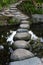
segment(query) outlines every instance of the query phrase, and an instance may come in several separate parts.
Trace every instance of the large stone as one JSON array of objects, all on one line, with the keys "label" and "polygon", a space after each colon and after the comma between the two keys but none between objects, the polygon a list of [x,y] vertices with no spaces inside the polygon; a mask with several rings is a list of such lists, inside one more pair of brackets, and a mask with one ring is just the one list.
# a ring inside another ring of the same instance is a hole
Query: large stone
[{"label": "large stone", "polygon": [[43,58],[41,58],[42,64],[43,62]]},{"label": "large stone", "polygon": [[28,24],[20,24],[20,28],[29,29],[30,27],[30,25]]},{"label": "large stone", "polygon": [[19,28],[21,29],[17,29],[17,33],[25,32],[29,32],[28,31],[27,29],[23,29]]},{"label": "large stone", "polygon": [[16,40],[24,40],[29,41],[31,37],[31,35],[27,32],[22,32],[20,33],[16,33],[13,39]]},{"label": "large stone", "polygon": [[25,20],[20,22],[23,24],[29,24],[30,22],[31,21],[27,21]]},{"label": "large stone", "polygon": [[12,59],[10,60],[21,60],[29,58],[34,56],[33,53],[30,52],[30,51],[23,49],[17,49],[12,53],[10,58]]},{"label": "large stone", "polygon": [[15,41],[13,44],[13,48],[16,48],[14,47],[19,48],[26,48],[30,49],[30,47],[31,47],[29,43],[31,43],[29,42],[31,41],[27,42],[23,40],[17,40],[19,41]]},{"label": "large stone", "polygon": [[10,62],[10,64],[8,65],[42,65],[41,61],[38,57],[34,57],[32,58],[20,61],[14,62]]},{"label": "large stone", "polygon": [[39,22],[43,22],[43,14],[33,14],[32,16],[33,22],[38,23]]}]

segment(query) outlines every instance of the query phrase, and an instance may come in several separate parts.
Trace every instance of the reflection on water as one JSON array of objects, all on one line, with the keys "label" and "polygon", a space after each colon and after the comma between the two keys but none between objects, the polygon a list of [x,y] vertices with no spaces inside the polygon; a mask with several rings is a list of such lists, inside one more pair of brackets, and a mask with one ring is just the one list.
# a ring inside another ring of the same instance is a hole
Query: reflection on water
[{"label": "reflection on water", "polygon": [[[16,33],[16,31],[12,31],[11,29],[9,32],[7,31],[7,32],[1,35],[1,39],[2,41],[0,42],[2,45],[0,45],[0,50],[2,50],[2,51],[0,51],[1,54],[0,56],[1,56],[2,60],[1,60],[2,62],[1,63],[3,62],[3,65],[5,62],[9,62],[9,59],[10,59],[10,53],[12,53],[13,51],[11,47],[9,47],[6,45],[5,44],[7,44],[8,41],[12,45],[12,44],[14,41],[13,41],[13,37],[15,36]],[[28,31],[29,34],[31,34],[31,40],[37,40],[37,39],[40,39],[41,42],[43,42],[43,38],[40,37],[40,38],[34,34],[31,30],[30,31]],[[5,47],[3,47],[3,43],[4,43]],[[4,59],[5,61],[3,62]],[[9,51],[10,50],[10,52]],[[2,56],[2,55],[4,55]],[[5,58],[5,57],[7,57]],[[6,60],[6,59],[8,59]],[[7,64],[7,63],[6,64]]]},{"label": "reflection on water", "polygon": [[[31,34],[31,40],[37,40],[39,38],[41,43],[42,41],[43,43],[43,38],[41,37],[36,36],[31,30],[27,32],[30,34]],[[7,37],[7,42],[11,42],[12,45],[13,42],[13,37],[15,36],[16,32],[17,31],[10,31],[12,34],[11,35]]]},{"label": "reflection on water", "polygon": [[37,37],[30,29],[29,34],[31,34],[31,40],[37,40],[38,39],[38,35]]},{"label": "reflection on water", "polygon": [[13,33],[11,35],[7,37],[7,42],[12,42],[10,44],[14,43],[13,42],[13,37],[15,36],[16,32],[17,31],[10,31],[10,33]]}]

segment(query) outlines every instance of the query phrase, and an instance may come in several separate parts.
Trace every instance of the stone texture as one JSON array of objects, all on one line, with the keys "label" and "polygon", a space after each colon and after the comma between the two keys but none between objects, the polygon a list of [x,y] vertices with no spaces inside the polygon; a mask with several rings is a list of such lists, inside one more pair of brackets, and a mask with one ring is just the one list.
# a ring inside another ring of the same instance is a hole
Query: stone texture
[{"label": "stone texture", "polygon": [[4,46],[2,45],[0,45],[0,50],[3,50],[4,48]]},{"label": "stone texture", "polygon": [[17,10],[17,8],[10,8],[10,10]]},{"label": "stone texture", "polygon": [[41,58],[42,64],[43,62],[43,58]]},{"label": "stone texture", "polygon": [[14,62],[12,62],[8,65],[42,65],[42,64],[39,58],[38,57],[34,57],[32,58],[20,61]]},{"label": "stone texture", "polygon": [[29,24],[30,22],[31,21],[27,21],[25,20],[20,22],[23,24]]},{"label": "stone texture", "polygon": [[30,27],[30,25],[28,24],[20,24],[20,28],[29,29]]},{"label": "stone texture", "polygon": [[33,22],[38,23],[39,22],[43,22],[43,15],[41,14],[34,14],[32,15],[33,21]]},{"label": "stone texture", "polygon": [[30,48],[30,43],[29,45],[30,41],[28,42],[27,42],[23,40],[17,40],[19,41],[15,41],[13,44],[13,48],[16,48],[14,47],[19,48],[23,48],[21,49],[25,48],[29,48],[28,49]]},{"label": "stone texture", "polygon": [[22,13],[18,11],[19,12],[15,12],[14,15],[20,15]]},{"label": "stone texture", "polygon": [[22,32],[20,33],[16,33],[13,39],[16,40],[26,40],[27,41],[28,40],[29,41],[31,37],[32,36],[28,33],[26,32]]},{"label": "stone texture", "polygon": [[33,53],[30,52],[30,51],[23,49],[16,49],[11,55],[11,59],[14,60],[21,60],[32,57],[34,56]]}]

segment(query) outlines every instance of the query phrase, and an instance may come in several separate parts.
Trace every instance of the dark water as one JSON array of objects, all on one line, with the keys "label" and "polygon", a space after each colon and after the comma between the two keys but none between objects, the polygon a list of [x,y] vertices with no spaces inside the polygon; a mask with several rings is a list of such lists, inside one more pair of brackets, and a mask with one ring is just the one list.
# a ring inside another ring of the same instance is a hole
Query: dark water
[{"label": "dark water", "polygon": [[9,53],[10,49],[9,51],[9,45],[8,45],[6,37],[7,37],[12,34],[10,32],[12,29],[12,31],[15,30],[16,32],[16,30],[19,26],[18,24],[17,26],[15,25],[7,26],[9,25],[5,26],[0,26],[0,65],[7,65],[9,63],[10,59],[10,51]]},{"label": "dark water", "polygon": [[32,23],[30,27],[30,28],[34,33],[35,34],[39,37],[43,37],[43,22],[38,22],[40,23]]},{"label": "dark water", "polygon": [[[14,31],[12,30],[16,31],[19,27],[19,25],[15,26],[15,25],[11,26],[2,26],[4,27],[0,26],[0,46],[2,45],[4,48],[3,49],[0,47],[0,65],[8,65],[8,64],[10,61],[10,53],[9,46],[6,40],[8,40],[5,38],[9,36],[10,34],[11,36],[10,30]],[[43,23],[32,23],[30,27],[30,28],[33,32],[33,33],[39,37],[42,37],[43,39]],[[43,55],[43,49],[40,49],[40,51],[38,51],[40,57],[42,57]],[[31,51],[34,53],[33,51],[34,49]],[[36,51],[35,50],[35,52],[36,52]],[[37,54],[37,56],[38,56],[38,55]]]},{"label": "dark water", "polygon": [[[43,22],[38,22],[40,23],[32,23],[30,26],[31,31],[32,30],[34,34],[40,38],[40,42],[39,46],[37,46],[34,50],[33,48],[33,53],[34,51],[37,52],[37,56],[42,57],[43,57]],[[35,45],[34,43],[33,46]]]}]

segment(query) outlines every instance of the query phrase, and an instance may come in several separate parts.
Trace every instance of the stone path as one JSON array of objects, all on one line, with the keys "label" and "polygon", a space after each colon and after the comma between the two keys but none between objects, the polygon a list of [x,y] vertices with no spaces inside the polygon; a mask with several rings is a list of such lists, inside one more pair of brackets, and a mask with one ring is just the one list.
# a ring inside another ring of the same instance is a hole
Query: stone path
[{"label": "stone path", "polygon": [[[8,9],[3,12],[2,11],[0,16],[3,16],[1,15],[8,17],[12,17],[17,18],[20,22],[21,23],[18,30],[17,31],[14,37],[14,41],[15,41],[13,44],[13,48],[17,49],[15,50],[11,53],[11,60],[13,60],[13,62],[11,61],[9,65],[27,65],[25,64],[30,65],[42,65],[42,64],[41,60],[37,57],[34,57],[34,55],[31,51],[27,50],[27,48],[30,49],[30,42],[31,36],[28,32],[30,28],[30,21],[28,21],[29,19],[29,17],[24,14],[17,9],[16,6],[20,4],[22,1],[19,1],[18,3],[11,5],[10,5],[9,9]],[[17,61],[15,63],[15,60],[19,60]]]}]

